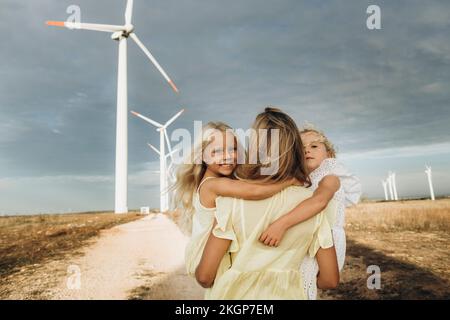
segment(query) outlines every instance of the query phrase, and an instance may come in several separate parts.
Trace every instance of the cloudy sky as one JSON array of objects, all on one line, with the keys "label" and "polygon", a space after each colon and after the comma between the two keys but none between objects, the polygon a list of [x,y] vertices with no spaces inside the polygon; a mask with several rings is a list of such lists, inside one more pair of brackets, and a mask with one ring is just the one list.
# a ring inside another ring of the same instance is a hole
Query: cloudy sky
[{"label": "cloudy sky", "polygon": [[[149,48],[180,89],[180,94],[175,94],[134,43],[129,42],[129,107],[160,122],[166,121],[182,107],[187,110],[172,127],[193,129],[193,121],[222,120],[237,128],[248,128],[257,113],[267,105],[277,105],[288,113],[301,125],[306,120],[323,129],[338,148],[341,160],[362,179],[365,197],[374,198],[383,197],[382,180],[390,169],[397,173],[398,192],[401,197],[426,196],[428,192],[424,167],[426,163],[432,166],[435,190],[438,195],[450,194],[450,1],[381,1],[347,0],[343,1],[255,0],[135,0],[134,23],[138,35]],[[50,28],[43,23],[47,20],[67,20],[66,10],[71,4],[80,6],[82,22],[122,24],[126,0],[0,0],[0,29],[4,34],[0,52],[0,214],[114,209],[115,107],[116,109],[117,44],[107,33]],[[129,209],[143,206],[158,207],[158,157],[145,143],[159,144],[158,133],[140,119],[129,117]],[[377,4],[381,9],[381,30],[370,30],[366,28],[367,6]]]}]

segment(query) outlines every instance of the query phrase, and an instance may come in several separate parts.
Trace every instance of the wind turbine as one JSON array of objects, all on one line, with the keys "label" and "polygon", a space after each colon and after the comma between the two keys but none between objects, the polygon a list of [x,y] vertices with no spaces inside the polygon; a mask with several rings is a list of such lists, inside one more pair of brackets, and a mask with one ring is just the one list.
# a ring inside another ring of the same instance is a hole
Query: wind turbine
[{"label": "wind turbine", "polygon": [[384,191],[385,199],[386,201],[389,200],[388,197],[387,188],[387,184],[388,184],[387,180],[382,180],[382,183]]},{"label": "wind turbine", "polygon": [[394,200],[398,201],[398,197],[396,185],[396,176],[395,172],[392,172],[390,173],[391,175],[393,190]]},{"label": "wind turbine", "polygon": [[166,80],[176,93],[178,89],[147,48],[142,43],[134,32],[134,27],[132,23],[133,0],[128,0],[125,12],[125,25],[111,25],[73,22],[51,21],[46,21],[47,25],[52,26],[65,27],[71,29],[77,29],[107,32],[112,33],[111,38],[119,42],[118,65],[117,98],[116,142],[115,179],[115,213],[124,213],[128,212],[127,202],[128,150],[128,134],[127,121],[128,115],[127,72],[127,41],[128,37],[134,40]]},{"label": "wind turbine", "polygon": [[[170,156],[173,163],[173,154],[174,152],[171,147],[166,128],[175,121],[184,111],[184,109],[182,109],[163,125],[157,122],[134,111],[131,111],[132,114],[138,117],[155,126],[160,134],[160,146],[159,150],[152,146],[151,147],[159,154],[160,160],[160,208],[161,212],[165,212],[169,209],[168,204],[168,197],[167,192],[168,192],[167,169],[167,157]],[[165,141],[166,140],[169,148],[169,152],[166,156],[165,149]]]},{"label": "wind turbine", "polygon": [[431,196],[431,200],[433,200],[434,202],[435,198],[434,191],[432,181],[432,174],[431,167],[426,165],[426,168],[425,173],[427,174],[429,186]]},{"label": "wind turbine", "polygon": [[390,200],[394,200],[393,186],[392,175],[391,177],[391,172],[388,173],[388,177],[387,179],[389,192],[390,198]]},{"label": "wind turbine", "polygon": [[[172,172],[172,168],[174,163],[173,159],[173,155],[174,153],[179,151],[179,149],[176,149],[171,152],[170,152],[165,155],[166,175],[166,184],[168,187],[175,182],[176,179],[174,173]],[[169,195],[170,190],[169,190],[161,195],[164,196],[164,205],[167,209],[168,208],[170,207],[169,202],[170,193]],[[148,146],[159,155],[160,155],[160,151],[155,147],[149,143],[148,142]],[[167,160],[170,156],[171,162],[169,166],[167,166]],[[167,142],[170,147],[170,141],[167,141]],[[155,172],[160,174],[160,171]]]}]

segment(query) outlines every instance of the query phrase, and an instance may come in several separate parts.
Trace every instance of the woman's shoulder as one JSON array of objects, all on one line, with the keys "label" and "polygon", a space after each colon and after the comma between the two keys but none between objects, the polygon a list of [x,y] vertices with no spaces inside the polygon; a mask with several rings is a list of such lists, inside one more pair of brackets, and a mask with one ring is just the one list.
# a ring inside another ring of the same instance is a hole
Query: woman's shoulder
[{"label": "woman's shoulder", "polygon": [[297,186],[293,185],[295,186],[290,186],[284,189],[279,193],[273,196],[274,197],[279,197],[282,199],[289,199],[291,198],[296,200],[301,199],[305,199],[309,198],[313,195],[313,191],[312,189],[305,186]]}]

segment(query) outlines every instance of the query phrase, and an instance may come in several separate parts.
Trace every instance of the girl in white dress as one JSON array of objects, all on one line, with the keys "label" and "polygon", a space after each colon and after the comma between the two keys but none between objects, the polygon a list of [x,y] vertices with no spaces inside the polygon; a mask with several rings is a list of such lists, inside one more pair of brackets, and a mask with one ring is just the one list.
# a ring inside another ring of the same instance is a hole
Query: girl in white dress
[{"label": "girl in white dress", "polygon": [[[361,193],[361,185],[359,179],[348,171],[341,163],[336,160],[334,147],[322,132],[312,128],[301,130],[301,136],[304,147],[307,168],[310,173],[311,188],[314,192],[312,197],[304,201],[291,211],[272,223],[260,236],[260,241],[269,246],[278,246],[286,230],[299,223],[309,219],[321,211],[328,203],[332,199],[336,201],[336,219],[332,229],[339,271],[343,270],[346,248],[346,240],[344,228],[345,220],[345,207],[358,203]],[[310,300],[315,300],[317,296],[317,286],[316,281],[319,270],[315,257],[305,256],[300,268],[303,278],[305,293]]]}]

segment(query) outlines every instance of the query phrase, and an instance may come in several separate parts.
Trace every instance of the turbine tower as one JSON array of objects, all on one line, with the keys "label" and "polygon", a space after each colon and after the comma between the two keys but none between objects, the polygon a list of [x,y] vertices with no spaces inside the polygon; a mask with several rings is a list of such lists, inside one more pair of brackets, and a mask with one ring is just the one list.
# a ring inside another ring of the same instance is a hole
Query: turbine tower
[{"label": "turbine tower", "polygon": [[435,198],[434,191],[432,181],[432,174],[431,167],[426,165],[426,169],[425,172],[427,175],[429,186],[431,198],[434,202]]},{"label": "turbine tower", "polygon": [[388,199],[387,184],[388,184],[387,180],[382,180],[382,184],[383,186],[385,199],[386,201],[390,199]]},{"label": "turbine tower", "polygon": [[390,198],[390,200],[394,200],[393,186],[392,175],[391,177],[391,172],[388,173],[388,177],[387,179],[389,192]]},{"label": "turbine tower", "polygon": [[396,176],[395,172],[391,172],[391,176],[393,189],[394,200],[398,200],[397,188],[396,187]]},{"label": "turbine tower", "polygon": [[117,96],[116,145],[115,178],[115,213],[128,213],[127,197],[128,157],[128,129],[127,125],[128,115],[127,72],[127,39],[130,37],[139,46],[154,65],[163,76],[176,93],[178,89],[147,48],[142,43],[134,32],[134,27],[132,23],[133,0],[128,0],[125,12],[125,25],[111,25],[73,22],[51,21],[47,21],[47,25],[52,26],[65,27],[71,29],[77,29],[107,32],[112,33],[111,38],[119,42],[118,66]]},{"label": "turbine tower", "polygon": [[[179,151],[179,149],[176,149],[166,154],[164,159],[166,167],[166,184],[168,187],[176,181],[175,176],[172,171],[173,166],[174,162],[173,159],[173,155],[174,153]],[[161,195],[165,198],[163,202],[165,207],[170,209],[170,203],[169,199],[171,195],[171,191],[169,189],[168,192],[165,192]],[[149,143],[148,142],[148,146],[160,156],[160,151],[155,147]],[[167,166],[167,160],[170,156],[171,162],[169,166]],[[171,148],[170,143],[170,141],[167,141],[169,148]],[[158,174],[161,171],[157,171]]]},{"label": "turbine tower", "polygon": [[[138,117],[155,126],[160,134],[160,148],[159,150],[150,145],[159,154],[160,160],[160,211],[163,212],[167,211],[169,209],[168,192],[168,186],[167,163],[166,158],[170,156],[173,164],[173,154],[174,152],[171,147],[166,128],[175,121],[184,111],[184,109],[182,109],[163,125],[157,122],[134,111],[131,111],[132,114]],[[166,154],[165,149],[165,141],[166,139],[169,150],[170,153]]]}]

